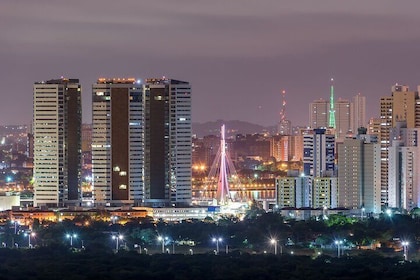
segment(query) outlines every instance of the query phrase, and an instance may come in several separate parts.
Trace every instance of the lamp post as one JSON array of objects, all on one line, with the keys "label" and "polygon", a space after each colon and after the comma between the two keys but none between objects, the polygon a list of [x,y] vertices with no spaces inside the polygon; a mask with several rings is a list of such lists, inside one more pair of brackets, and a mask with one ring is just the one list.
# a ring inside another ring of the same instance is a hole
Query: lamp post
[{"label": "lamp post", "polygon": [[119,248],[119,240],[123,240],[123,236],[122,235],[118,235],[117,237],[117,235],[113,235],[112,238],[112,239],[116,240],[116,252],[118,252]]},{"label": "lamp post", "polygon": [[67,234],[66,237],[68,239],[70,239],[70,246],[73,247],[73,238],[77,238],[77,234]]},{"label": "lamp post", "polygon": [[162,254],[166,253],[165,252],[165,240],[169,239],[167,238],[169,237],[158,236],[158,241],[162,242],[161,243],[162,249]]},{"label": "lamp post", "polygon": [[216,243],[216,255],[220,254],[219,253],[219,242],[222,242],[223,240],[223,239],[219,237],[220,238],[213,238],[212,241]]},{"label": "lamp post", "polygon": [[343,241],[341,240],[336,240],[335,243],[337,246],[337,256],[339,259],[340,255],[340,247],[343,243]]},{"label": "lamp post", "polygon": [[363,221],[364,218],[366,209],[363,207],[361,209],[361,218]]},{"label": "lamp post", "polygon": [[32,247],[31,240],[31,236],[34,237],[35,237],[36,234],[33,232],[27,232],[29,233],[25,233],[24,236],[28,236],[28,248],[31,248]]},{"label": "lamp post", "polygon": [[273,245],[274,243],[274,254],[277,255],[277,242],[279,242],[275,239],[271,239],[270,241]]},{"label": "lamp post", "polygon": [[12,221],[12,222],[14,225],[14,233],[16,236],[18,227],[20,224],[20,222],[16,220]]},{"label": "lamp post", "polygon": [[192,254],[193,256],[193,249],[190,248],[189,251],[191,256]]},{"label": "lamp post", "polygon": [[402,245],[404,250],[404,260],[407,261],[408,261],[408,248],[409,242],[407,241],[402,241]]}]

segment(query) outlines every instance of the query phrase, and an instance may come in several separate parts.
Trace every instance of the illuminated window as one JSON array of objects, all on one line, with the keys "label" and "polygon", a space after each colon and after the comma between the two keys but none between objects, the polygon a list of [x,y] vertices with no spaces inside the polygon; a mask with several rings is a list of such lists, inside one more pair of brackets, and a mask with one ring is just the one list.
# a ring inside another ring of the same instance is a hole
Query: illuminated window
[{"label": "illuminated window", "polygon": [[127,172],[125,171],[120,171],[119,174],[121,176],[127,176]]},{"label": "illuminated window", "polygon": [[113,169],[113,171],[118,172],[120,172],[120,170],[119,166],[115,166]]},{"label": "illuminated window", "polygon": [[119,184],[119,189],[124,190],[128,189],[127,188],[127,185],[123,184],[121,184],[120,186]]}]

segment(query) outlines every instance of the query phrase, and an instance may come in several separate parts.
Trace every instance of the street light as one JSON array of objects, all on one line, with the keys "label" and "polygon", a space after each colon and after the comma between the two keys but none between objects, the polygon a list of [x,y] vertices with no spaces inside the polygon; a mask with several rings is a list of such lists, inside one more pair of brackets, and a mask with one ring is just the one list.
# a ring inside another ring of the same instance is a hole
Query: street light
[{"label": "street light", "polygon": [[17,220],[13,220],[12,222],[14,225],[14,232],[15,236],[17,233],[17,229],[20,224],[21,223]]},{"label": "street light", "polygon": [[190,248],[189,251],[191,256],[192,254],[193,256],[193,249]]},{"label": "street light", "polygon": [[120,235],[116,236],[118,235],[114,235],[113,234],[112,239],[116,240],[116,252],[118,252],[119,248],[119,240],[123,240],[123,235]]},{"label": "street light", "polygon": [[223,239],[219,237],[220,238],[213,238],[212,241],[216,243],[216,255],[220,254],[219,253],[219,242],[222,242],[223,240]]},{"label": "street light", "polygon": [[165,240],[169,239],[167,238],[169,237],[158,236],[158,241],[160,241],[162,246],[162,254],[166,253],[165,252]]},{"label": "street light", "polygon": [[32,247],[31,240],[31,236],[34,237],[35,237],[36,234],[33,232],[29,232],[31,233],[25,233],[24,236],[28,236],[28,248],[31,248]]},{"label": "street light", "polygon": [[335,243],[337,246],[337,256],[339,259],[340,255],[340,247],[343,243],[343,241],[341,240],[336,240]]},{"label": "street light", "polygon": [[68,239],[70,239],[70,246],[73,247],[73,238],[77,238],[77,234],[67,234],[66,237]]},{"label": "street light", "polygon": [[271,244],[274,244],[274,254],[277,255],[277,245],[278,241],[276,239],[272,239],[270,240]]},{"label": "street light", "polygon": [[409,242],[407,241],[403,241],[402,244],[404,251],[404,260],[407,261],[408,261],[408,250]]}]

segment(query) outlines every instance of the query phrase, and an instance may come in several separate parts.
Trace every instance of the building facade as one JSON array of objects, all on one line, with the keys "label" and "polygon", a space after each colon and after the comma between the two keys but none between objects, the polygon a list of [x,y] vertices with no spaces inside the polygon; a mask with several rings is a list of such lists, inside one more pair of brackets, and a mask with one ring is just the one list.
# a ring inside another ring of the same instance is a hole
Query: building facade
[{"label": "building facade", "polygon": [[372,135],[366,135],[365,131],[364,133],[352,138],[346,138],[343,142],[338,144],[338,206],[350,209],[363,209],[367,213],[380,213],[381,209],[380,200],[381,191],[380,184],[380,145],[377,141],[377,137]]},{"label": "building facade", "polygon": [[391,139],[388,154],[389,159],[388,164],[388,197],[389,207],[396,208],[409,211],[418,206],[419,202],[420,180],[418,172],[420,165],[420,149],[419,140],[420,128],[407,128],[405,122],[397,122],[394,128],[390,130]]},{"label": "building facade", "polygon": [[135,205],[141,205],[144,194],[143,176],[144,156],[144,135],[143,86],[134,79],[110,79],[100,78],[92,87],[92,179],[94,206],[112,206],[128,204]]},{"label": "building facade", "polygon": [[147,79],[144,88],[144,154],[144,204],[152,206],[172,206],[191,205],[192,156],[192,132],[191,109],[191,87],[188,82],[163,78],[161,79]]},{"label": "building facade", "polygon": [[303,136],[304,146],[303,163],[305,176],[321,177],[328,176],[333,176],[335,172],[335,136],[331,134],[326,134],[326,129],[314,129],[312,134],[307,134]]},{"label": "building facade", "polygon": [[81,198],[80,186],[81,182],[81,120],[82,116],[81,109],[81,86],[78,79],[72,79],[60,78],[60,79],[38,82],[34,84],[33,91],[33,143],[34,165],[33,169],[34,185],[34,206],[49,206],[54,207],[68,205],[79,205]]},{"label": "building facade", "polygon": [[391,96],[382,97],[380,103],[380,117],[381,121],[380,126],[381,161],[381,205],[386,208],[389,204],[388,188],[389,178],[388,170],[389,160],[388,152],[390,145],[390,130],[395,127],[397,122],[405,120],[407,128],[413,128],[420,127],[420,103],[419,96],[417,91],[410,91],[408,86],[400,85],[397,84],[391,87]]},{"label": "building facade", "polygon": [[352,133],[355,134],[357,133],[357,129],[361,127],[365,127],[367,126],[366,117],[366,97],[361,95],[360,93],[353,97],[353,101],[351,104],[351,120],[350,118],[351,125],[350,123]]}]

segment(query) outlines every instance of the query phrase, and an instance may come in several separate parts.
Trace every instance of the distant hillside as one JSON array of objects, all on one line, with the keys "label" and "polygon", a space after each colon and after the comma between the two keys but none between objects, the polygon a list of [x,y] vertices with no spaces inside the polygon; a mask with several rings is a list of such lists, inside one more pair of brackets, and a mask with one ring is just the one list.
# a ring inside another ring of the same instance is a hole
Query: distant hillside
[{"label": "distant hillside", "polygon": [[266,127],[259,125],[243,121],[235,120],[228,121],[220,120],[208,122],[202,123],[193,123],[192,126],[193,134],[200,138],[204,136],[211,135],[220,135],[220,129],[223,123],[225,125],[227,137],[233,136],[237,134],[246,134],[263,133],[267,133],[267,132],[271,133],[276,130],[274,126],[270,127]]}]

